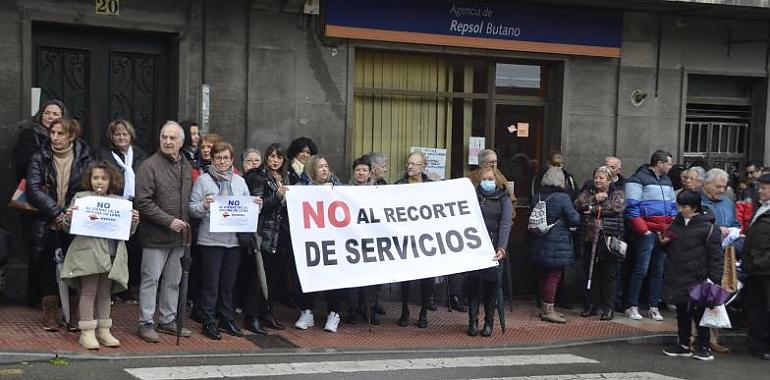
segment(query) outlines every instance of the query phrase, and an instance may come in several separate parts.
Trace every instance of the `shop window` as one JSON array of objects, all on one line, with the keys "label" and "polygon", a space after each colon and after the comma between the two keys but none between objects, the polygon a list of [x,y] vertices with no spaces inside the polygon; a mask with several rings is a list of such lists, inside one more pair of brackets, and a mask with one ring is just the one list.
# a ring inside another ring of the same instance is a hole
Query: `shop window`
[{"label": "shop window", "polygon": [[426,55],[394,54],[383,52],[358,50],[355,59],[354,120],[351,133],[352,143],[352,157],[358,157],[370,151],[378,151],[390,156],[388,182],[394,182],[401,177],[410,147],[423,147],[447,149],[447,156],[444,178],[463,176],[466,166],[468,138],[473,133],[482,133],[485,125],[486,100],[486,62],[478,60],[464,60],[446,56]]},{"label": "shop window", "polygon": [[684,158],[686,163],[693,164],[706,163],[710,166],[724,169],[729,173],[739,168],[746,159],[748,147],[750,119],[751,121],[750,106],[735,106],[700,104],[687,103],[684,137]]},{"label": "shop window", "polygon": [[541,66],[537,65],[509,64],[507,63],[496,63],[495,82],[496,94],[503,95],[516,95],[541,96],[541,82],[542,73]]}]

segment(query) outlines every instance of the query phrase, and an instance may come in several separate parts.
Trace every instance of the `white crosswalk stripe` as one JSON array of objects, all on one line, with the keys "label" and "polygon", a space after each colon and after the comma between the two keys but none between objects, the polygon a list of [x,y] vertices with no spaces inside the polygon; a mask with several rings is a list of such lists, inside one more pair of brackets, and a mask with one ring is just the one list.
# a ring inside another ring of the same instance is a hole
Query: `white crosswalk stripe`
[{"label": "white crosswalk stripe", "polygon": [[429,358],[374,360],[317,362],[282,363],[212,366],[214,365],[166,367],[128,368],[124,370],[138,379],[145,380],[170,380],[270,376],[282,376],[337,373],[394,371],[407,370],[424,370],[454,368],[495,367],[570,364],[599,364],[596,360],[569,354],[544,354],[540,355],[517,355]]},{"label": "white crosswalk stripe", "polygon": [[613,373],[597,373],[575,374],[547,375],[512,377],[477,378],[466,380],[684,380],[679,378],[648,372],[617,372]]}]

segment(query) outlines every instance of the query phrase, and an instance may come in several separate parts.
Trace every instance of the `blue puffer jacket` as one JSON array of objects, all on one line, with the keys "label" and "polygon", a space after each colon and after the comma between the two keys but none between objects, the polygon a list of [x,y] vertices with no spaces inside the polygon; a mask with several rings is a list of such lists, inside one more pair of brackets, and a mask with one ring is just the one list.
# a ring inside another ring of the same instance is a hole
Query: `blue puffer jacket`
[{"label": "blue puffer jacket", "polygon": [[562,267],[574,265],[575,259],[572,238],[569,228],[578,226],[580,222],[580,216],[574,208],[569,195],[564,189],[546,186],[532,198],[532,208],[541,199],[546,201],[546,215],[548,224],[557,223],[549,232],[541,236],[532,235],[531,248],[532,260],[535,264],[546,267]]}]

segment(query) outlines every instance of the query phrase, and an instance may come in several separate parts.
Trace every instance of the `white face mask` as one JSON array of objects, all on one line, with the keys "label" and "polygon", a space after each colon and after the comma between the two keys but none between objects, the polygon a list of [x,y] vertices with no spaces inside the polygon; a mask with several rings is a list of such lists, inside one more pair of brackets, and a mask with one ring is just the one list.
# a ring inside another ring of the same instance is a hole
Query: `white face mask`
[{"label": "white face mask", "polygon": [[496,186],[496,184],[495,180],[484,180],[480,181],[480,186],[483,190],[487,192],[491,192],[495,190]]}]

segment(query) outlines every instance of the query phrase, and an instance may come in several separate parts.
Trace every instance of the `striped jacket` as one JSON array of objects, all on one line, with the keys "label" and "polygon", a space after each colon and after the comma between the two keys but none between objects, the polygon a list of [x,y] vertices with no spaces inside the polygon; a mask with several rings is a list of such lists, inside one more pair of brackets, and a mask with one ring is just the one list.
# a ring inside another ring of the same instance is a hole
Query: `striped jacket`
[{"label": "striped jacket", "polygon": [[674,190],[670,178],[665,175],[659,177],[647,166],[642,166],[626,181],[625,188],[626,201],[625,216],[631,229],[641,236],[650,230],[654,232],[665,232],[672,223],[674,218],[677,214],[676,199]]}]

